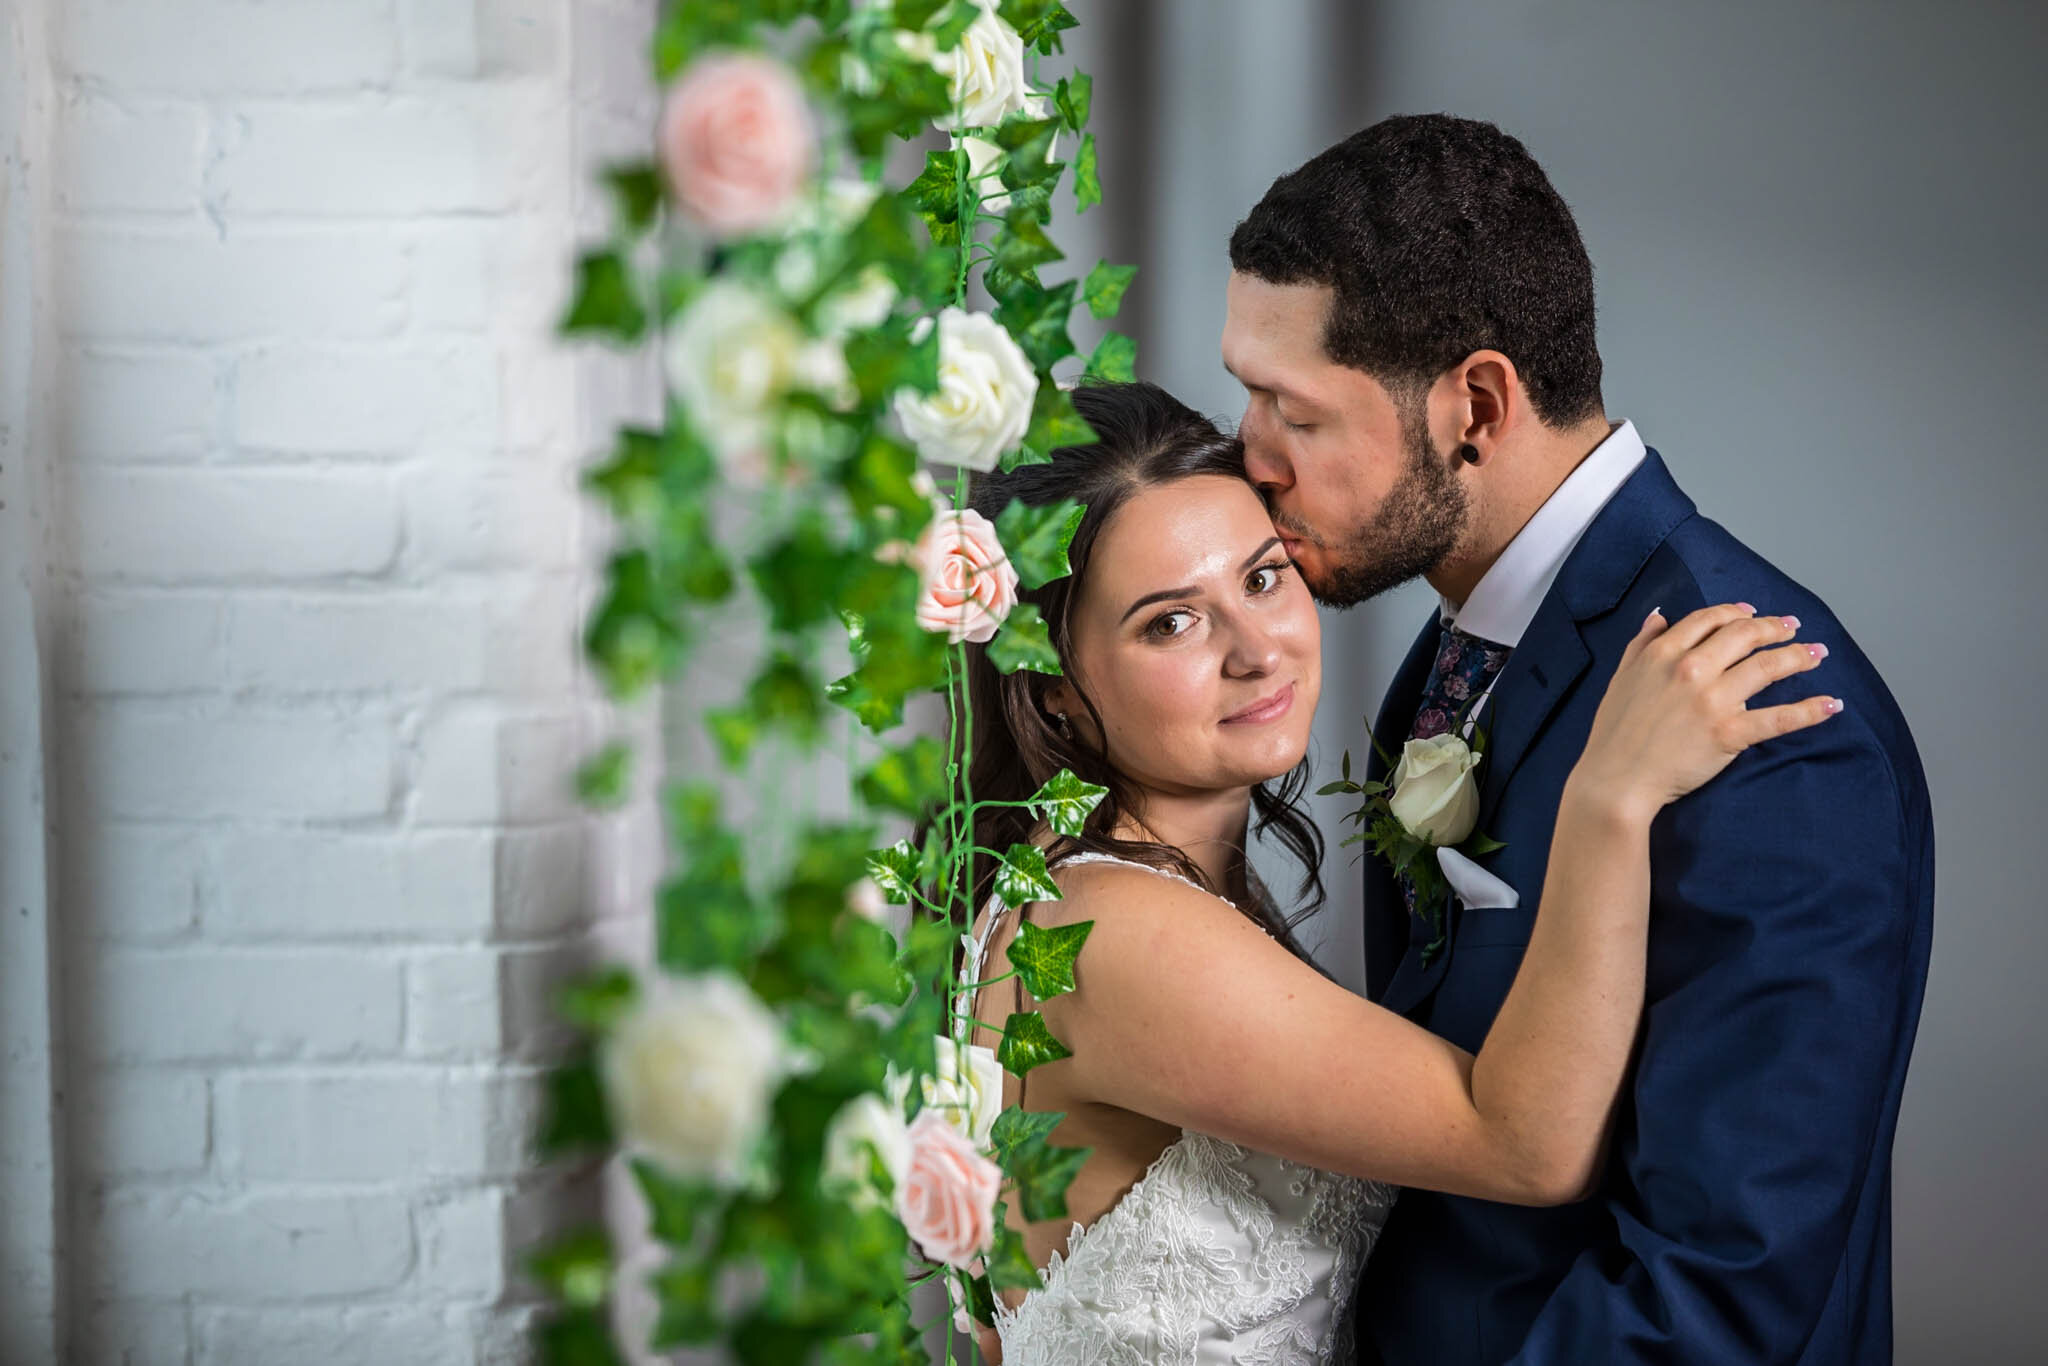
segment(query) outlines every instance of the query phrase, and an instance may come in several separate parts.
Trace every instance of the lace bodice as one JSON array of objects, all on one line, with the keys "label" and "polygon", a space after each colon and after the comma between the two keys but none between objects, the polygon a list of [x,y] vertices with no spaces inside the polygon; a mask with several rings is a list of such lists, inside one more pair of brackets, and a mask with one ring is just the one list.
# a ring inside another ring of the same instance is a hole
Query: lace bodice
[{"label": "lace bodice", "polygon": [[[995,1308],[1006,1366],[1212,1366],[1319,1366],[1351,1360],[1348,1307],[1361,1267],[1391,1207],[1396,1188],[1313,1169],[1184,1128],[1125,1195],[1090,1226],[1073,1225],[1065,1255],[1055,1253],[1017,1309]],[[997,903],[969,948],[978,978],[984,951],[1004,912]],[[1065,862],[1126,861],[1087,852]]]}]

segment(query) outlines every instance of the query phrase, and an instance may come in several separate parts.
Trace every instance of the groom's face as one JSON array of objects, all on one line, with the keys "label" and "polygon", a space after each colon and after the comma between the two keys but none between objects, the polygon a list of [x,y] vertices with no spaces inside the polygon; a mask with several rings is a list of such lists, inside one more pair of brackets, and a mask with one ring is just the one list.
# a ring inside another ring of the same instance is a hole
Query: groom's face
[{"label": "groom's face", "polygon": [[1323,340],[1332,293],[1326,285],[1278,285],[1235,272],[1228,285],[1223,361],[1248,392],[1240,427],[1249,472],[1305,581],[1320,602],[1347,607],[1433,570],[1456,546],[1466,526],[1469,503],[1450,456],[1435,447],[1422,398],[1403,403],[1369,374],[1329,359]]}]

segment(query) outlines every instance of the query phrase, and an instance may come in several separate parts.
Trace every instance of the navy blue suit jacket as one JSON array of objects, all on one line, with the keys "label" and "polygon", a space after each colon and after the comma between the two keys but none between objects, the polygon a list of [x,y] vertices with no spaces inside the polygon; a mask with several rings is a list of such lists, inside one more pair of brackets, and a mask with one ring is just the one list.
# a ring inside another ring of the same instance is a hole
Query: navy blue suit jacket
[{"label": "navy blue suit jacket", "polygon": [[[1366,859],[1367,995],[1466,1049],[1477,1052],[1518,968],[1541,899],[1557,803],[1621,653],[1654,607],[1674,622],[1700,606],[1737,601],[1801,619],[1800,641],[1826,643],[1832,655],[1818,670],[1773,685],[1752,706],[1829,692],[1846,700],[1842,716],[1746,752],[1708,786],[1665,809],[1651,829],[1652,908],[1645,1013],[1603,1181],[1592,1199],[1556,1209],[1533,1209],[1404,1190],[1362,1277],[1357,1308],[1361,1362],[1400,1366],[1614,1363],[1871,1363],[1891,1360],[1889,1156],[1928,964],[1933,888],[1933,832],[1924,775],[1904,719],[1877,674],[1824,604],[1697,512],[1653,450],[1576,546],[1495,687],[1479,829],[1507,846],[1480,861],[1519,892],[1520,908],[1456,908],[1446,950],[1423,967],[1417,947],[1431,936],[1409,916],[1383,862]],[[1374,731],[1396,753],[1410,728],[1438,640],[1432,619],[1394,682]]]}]

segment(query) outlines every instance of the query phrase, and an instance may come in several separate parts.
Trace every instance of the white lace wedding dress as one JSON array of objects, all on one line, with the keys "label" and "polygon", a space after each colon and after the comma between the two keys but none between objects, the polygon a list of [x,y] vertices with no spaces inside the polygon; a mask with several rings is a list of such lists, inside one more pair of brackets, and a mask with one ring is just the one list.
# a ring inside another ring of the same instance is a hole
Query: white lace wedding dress
[{"label": "white lace wedding dress", "polygon": [[[1064,1256],[1056,1252],[1017,1308],[995,1307],[1005,1366],[1325,1366],[1352,1361],[1348,1310],[1359,1272],[1395,1199],[1395,1187],[1321,1171],[1186,1129],[1121,1199],[1086,1228],[1075,1222]],[[970,946],[976,980],[987,944],[1005,912],[998,904]],[[1063,862],[1129,862],[1098,854],[1080,854]]]}]

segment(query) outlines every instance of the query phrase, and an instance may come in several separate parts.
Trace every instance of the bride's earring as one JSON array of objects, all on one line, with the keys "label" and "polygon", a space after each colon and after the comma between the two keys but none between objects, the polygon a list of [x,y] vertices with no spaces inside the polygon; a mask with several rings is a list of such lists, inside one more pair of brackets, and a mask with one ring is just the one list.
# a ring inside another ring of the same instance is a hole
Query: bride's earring
[{"label": "bride's earring", "polygon": [[1073,737],[1072,729],[1066,712],[1061,711],[1054,714],[1055,726],[1062,738],[1071,741]]}]

